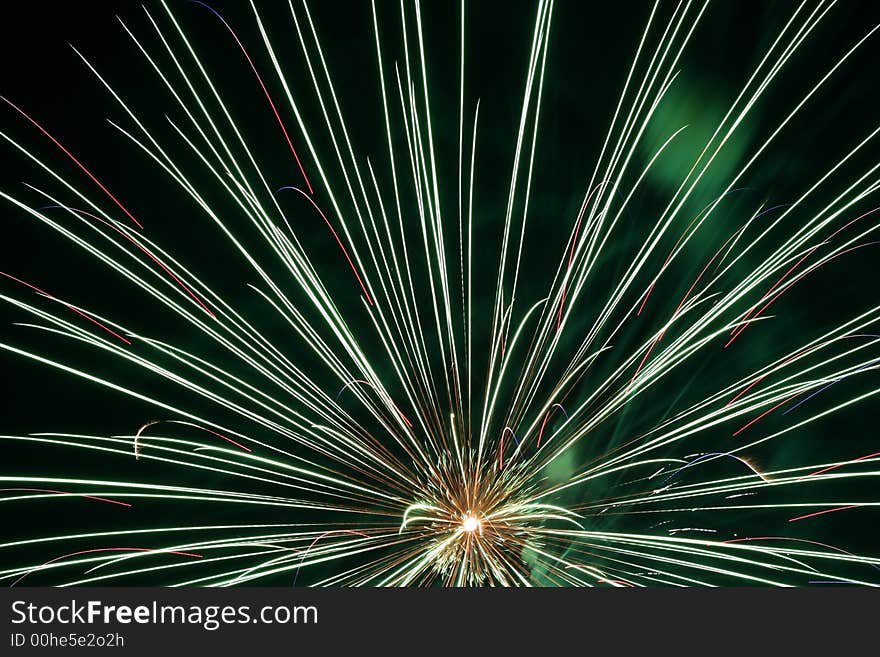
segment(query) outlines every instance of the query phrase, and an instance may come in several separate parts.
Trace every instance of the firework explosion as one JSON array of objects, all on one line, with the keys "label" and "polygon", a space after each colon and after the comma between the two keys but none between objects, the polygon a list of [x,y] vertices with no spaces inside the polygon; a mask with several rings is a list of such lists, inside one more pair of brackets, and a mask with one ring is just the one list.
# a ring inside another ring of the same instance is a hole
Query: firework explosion
[{"label": "firework explosion", "polygon": [[[874,25],[803,71],[796,62],[820,42],[834,3],[798,4],[757,39],[759,53],[723,104],[701,98],[702,128],[677,119],[685,60],[712,12],[700,3],[642,6],[625,39],[630,55],[596,147],[586,156],[575,133],[566,139],[573,156],[591,158],[586,178],[551,180],[541,151],[559,6],[538,0],[520,68],[519,106],[482,108],[470,76],[470,6],[445,6],[455,28],[438,36],[420,3],[362,7],[371,59],[335,54],[315,7],[299,2],[229,16],[223,7],[162,2],[118,23],[138,61],[137,76],[164,104],[157,121],[84,51],[73,51],[112,106],[111,129],[148,168],[166,212],[142,212],[145,181],[111,181],[32,108],[3,96],[2,136],[21,176],[41,176],[17,192],[4,180],[5,215],[33,222],[100,273],[104,294],[82,284],[74,267],[64,281],[3,270],[2,293],[16,330],[0,346],[16,362],[34,362],[64,377],[77,404],[104,418],[93,391],[106,388],[123,405],[129,425],[90,434],[57,431],[3,436],[2,506],[39,517],[22,537],[1,543],[6,584],[333,585],[575,585],[579,586],[875,584],[880,562],[852,528],[870,524],[879,451],[858,437],[835,434],[835,418],[865,412],[877,392],[880,304],[839,287],[834,312],[810,313],[811,297],[877,243],[879,164],[869,160],[878,128],[839,141],[839,155],[799,169],[779,201],[767,186],[766,163],[799,157],[794,145],[820,98],[873,42]],[[175,230],[193,234],[196,248],[172,248]],[[769,125],[755,117],[778,87]]]}]

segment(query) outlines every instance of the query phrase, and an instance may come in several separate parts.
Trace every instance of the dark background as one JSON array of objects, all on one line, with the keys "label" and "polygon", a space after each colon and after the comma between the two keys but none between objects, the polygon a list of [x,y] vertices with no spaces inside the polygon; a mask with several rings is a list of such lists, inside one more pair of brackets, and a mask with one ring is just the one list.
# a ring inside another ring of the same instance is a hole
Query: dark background
[{"label": "dark background", "polygon": [[[118,14],[152,51],[159,47],[138,2],[26,3],[2,8],[0,92],[38,120],[115,192],[155,239],[220,291],[241,313],[266,319],[262,328],[283,342],[285,328],[273,323],[244,283],[257,282],[191,201],[105,120],[109,117],[129,128],[127,117],[67,44],[77,47],[167,145],[171,144],[234,227],[235,212],[176,139],[164,116],[183,123],[181,112],[113,17]],[[561,2],[553,16],[527,258],[523,265],[523,299],[536,299],[551,279],[545,261],[563,249],[650,7],[646,2]],[[633,202],[624,236],[609,247],[607,280],[619,272],[673,185],[792,10],[790,3],[720,2],[710,6],[680,66],[682,74],[647,135],[641,159],[684,122],[693,126]],[[483,240],[488,284],[478,290],[478,303],[490,303],[496,261],[491,247],[499,238],[535,7],[529,2],[478,2],[468,9],[466,115],[470,117],[477,98],[481,99],[475,204],[477,240]],[[730,226],[760,205],[789,202],[876,126],[876,74],[880,51],[876,35],[832,80],[781,136],[747,179],[751,192],[730,202]],[[0,269],[139,330],[196,349],[209,347],[190,327],[153,309],[145,297],[16,208],[5,205],[0,213]],[[150,406],[2,351],[2,434],[42,431],[129,434],[157,413]],[[706,356],[707,383],[692,388],[698,397],[728,382],[729,368],[748,370],[826,327],[842,312],[854,314],[876,303],[876,252],[829,267],[786,300],[786,330],[751,336],[732,366],[719,355]],[[312,8],[359,157],[376,157],[378,171],[387,171],[369,4],[352,2],[316,2]],[[274,186],[298,184],[300,177],[255,80],[225,28],[202,6],[172,1],[172,9],[213,76]],[[880,20],[877,3],[843,2],[830,13],[751,116],[715,175],[723,181],[844,51]],[[454,200],[458,131],[458,3],[430,2],[424,8],[436,142],[448,200]],[[875,444],[876,403],[819,423],[757,456],[768,467],[846,458],[868,452]],[[119,478],[143,478],[130,464],[63,450],[16,445],[2,448],[3,473],[61,476],[111,471]],[[24,316],[6,305],[0,313],[2,341],[28,346],[114,380],[126,377],[125,367],[12,325]],[[91,183],[57,149],[8,106],[0,107],[0,128],[92,195]],[[359,313],[360,304],[348,272],[325,233],[303,229],[303,240],[344,310]],[[39,503],[0,510],[15,536],[45,535],[94,525],[80,514],[59,514]],[[309,88],[285,2],[263,6],[260,11],[295,90]],[[246,2],[213,2],[245,42],[277,103],[283,98]],[[24,181],[56,191],[44,174],[5,143],[0,152],[0,189],[38,205],[39,198],[20,184]],[[877,548],[869,510],[859,510],[862,520],[830,517],[803,537],[835,535],[852,551]],[[719,227],[682,260],[682,277],[670,286],[670,299],[682,291],[728,229]],[[628,411],[624,434],[652,421],[673,399],[661,398]],[[397,46],[395,2],[381,5],[392,53]],[[226,518],[227,511],[177,508],[174,513]],[[161,381],[139,377],[138,389],[168,394]],[[319,120],[318,108],[303,99],[306,122]],[[166,511],[157,504],[140,517],[164,520]],[[669,387],[689,391],[692,371]],[[23,298],[10,282],[0,281],[0,291]],[[301,141],[293,119],[285,121],[295,144]],[[713,197],[709,191],[694,201],[694,213]],[[764,520],[743,515],[739,520],[758,528]],[[876,147],[869,147],[862,162],[876,161]],[[331,151],[318,139],[319,155],[330,159]],[[171,392],[174,403],[200,403]],[[875,499],[870,487],[851,493]],[[197,485],[220,485],[219,480],[200,478]],[[833,392],[845,398],[856,393],[852,388]],[[158,18],[162,7],[148,5]]]}]

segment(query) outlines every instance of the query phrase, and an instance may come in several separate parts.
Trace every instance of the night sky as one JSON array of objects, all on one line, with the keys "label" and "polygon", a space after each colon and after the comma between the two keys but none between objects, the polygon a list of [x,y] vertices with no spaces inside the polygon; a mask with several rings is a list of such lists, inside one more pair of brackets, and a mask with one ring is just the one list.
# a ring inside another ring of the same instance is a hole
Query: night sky
[{"label": "night sky", "polygon": [[[131,122],[69,45],[76,46],[170,149],[235,234],[256,243],[234,207],[168,125],[165,115],[184,126],[184,115],[116,20],[117,14],[157,54],[161,48],[139,3],[111,2],[33,2],[4,7],[0,30],[0,93],[35,118],[82,160],[143,224],[150,238],[192,269],[314,375],[316,383],[334,394],[338,386],[246,285],[258,280],[192,201],[106,120],[131,128]],[[569,236],[651,5],[645,2],[560,2],[553,17],[520,294],[532,304],[552,280],[554,265]],[[793,3],[718,2],[710,6],[681,61],[679,76],[633,155],[642,166],[676,128],[690,125],[631,200],[622,226],[586,296],[583,326],[601,303],[707,138],[794,7]],[[680,297],[718,244],[757,207],[789,203],[875,127],[880,34],[854,55],[773,143],[719,213],[717,226],[703,230],[657,291],[657,314]],[[467,9],[465,111],[469,120],[481,100],[473,211],[481,277],[475,290],[475,306],[490,314],[501,231],[535,11],[534,3],[481,0]],[[867,247],[796,286],[775,311],[784,323],[774,331],[753,331],[734,354],[716,349],[663,384],[659,393],[640,398],[574,458],[588,461],[626,435],[633,435],[833,325],[877,304],[877,247]],[[158,308],[150,298],[15,207],[1,204],[0,269],[147,334],[193,350],[222,368],[234,366],[192,327]],[[0,350],[3,387],[0,433],[15,435],[46,431],[131,435],[146,421],[168,414],[147,404]],[[697,214],[839,56],[880,21],[878,3],[843,2],[831,12],[754,109],[690,204]],[[369,2],[313,2],[316,24],[357,153],[372,160],[387,184],[387,157]],[[258,85],[230,34],[209,11],[193,2],[169,2],[258,157],[272,187],[301,184],[300,174]],[[44,500],[3,506],[0,513],[8,540],[69,532],[192,522],[290,521],[277,513],[181,503],[170,509],[158,501],[139,504],[138,516],[71,503],[63,507]],[[448,207],[456,205],[459,114],[458,2],[427,2],[423,9],[439,174]],[[81,451],[18,443],[3,446],[2,474],[113,478],[223,487],[223,477]],[[876,451],[877,401],[869,401],[808,426],[752,455],[763,468],[828,461]],[[368,336],[364,349],[384,364],[349,269],[316,217],[314,227],[297,224],[303,244],[352,327]],[[0,305],[0,339],[122,382],[132,375],[124,364],[14,324],[28,319],[22,310]],[[308,125],[322,122],[285,2],[268,2],[260,9]],[[1,104],[0,129],[31,150],[108,210],[113,206],[59,150],[9,106]],[[854,552],[879,555],[873,510],[861,509],[803,527],[799,537],[832,541]],[[0,189],[37,207],[46,203],[23,182],[63,195],[63,187],[5,142],[0,147]],[[247,3],[215,0],[212,4],[236,30],[278,99],[282,94]],[[726,536],[785,531],[778,518],[746,510],[734,518],[704,513],[686,522],[715,526]],[[231,415],[156,378],[137,374],[137,388],[249,430]],[[389,62],[400,54],[397,3],[379,3]],[[877,386],[872,373],[829,391],[827,403],[856,396]],[[877,161],[875,143],[863,150],[835,190]],[[732,442],[726,425],[699,439],[691,453]],[[636,517],[603,521],[602,528],[643,531],[655,522]],[[877,500],[876,485],[848,483],[846,499]],[[36,297],[1,279],[0,292],[32,303]],[[621,342],[634,346],[649,334],[636,326],[623,334]],[[574,505],[606,492],[589,488],[566,501]],[[785,427],[790,417],[768,417],[765,430]],[[475,327],[475,341],[488,340],[489,320]],[[745,274],[760,261],[760,251],[739,264]],[[0,566],[17,565],[23,556],[6,551]],[[317,138],[321,158],[332,159],[330,144]],[[807,204],[814,210],[831,199],[826,193]],[[797,231],[801,218],[788,218],[783,230]],[[281,277],[280,269],[266,258],[267,270]],[[293,119],[291,139],[302,144]],[[331,183],[342,185],[341,176],[331,171]]]}]

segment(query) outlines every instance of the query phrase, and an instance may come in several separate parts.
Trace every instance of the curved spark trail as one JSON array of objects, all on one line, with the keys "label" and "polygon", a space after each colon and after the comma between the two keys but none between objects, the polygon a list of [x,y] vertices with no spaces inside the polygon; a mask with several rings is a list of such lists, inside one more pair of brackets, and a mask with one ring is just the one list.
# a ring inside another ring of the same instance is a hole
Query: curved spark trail
[{"label": "curved spark trail", "polygon": [[46,562],[39,567],[28,571],[23,574],[11,583],[9,587],[13,587],[28,575],[36,570],[44,568],[48,565],[70,557],[75,556],[105,552],[156,552],[165,553],[195,558],[203,558],[204,555],[185,552],[158,550],[148,548],[134,547],[110,547],[108,548],[95,548],[73,552],[56,557]]},{"label": "curved spark trail", "polygon": [[266,87],[264,82],[248,52],[233,29],[221,15],[213,8],[200,0],[188,0],[188,1],[201,6],[207,9],[215,15],[223,24],[227,29],[244,55],[262,90],[268,102],[300,171],[307,186],[310,194],[314,195],[314,191],[281,117]]},{"label": "curved spark trail", "polygon": [[328,227],[347,261],[358,282],[369,305],[372,306],[373,302],[356,267],[342,241],[338,234],[324,212],[315,201],[299,188],[291,186],[284,186],[275,191],[290,190],[296,191],[309,201],[314,208],[320,215]]}]

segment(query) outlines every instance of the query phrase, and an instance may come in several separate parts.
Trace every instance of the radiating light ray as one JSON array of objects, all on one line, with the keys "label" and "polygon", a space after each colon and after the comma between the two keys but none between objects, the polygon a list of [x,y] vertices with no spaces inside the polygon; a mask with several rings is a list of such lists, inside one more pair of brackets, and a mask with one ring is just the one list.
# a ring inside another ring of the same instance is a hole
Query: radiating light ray
[{"label": "radiating light ray", "polygon": [[71,153],[36,121],[16,105],[1,95],[0,99],[5,102],[33,125],[56,145],[66,155],[96,184],[139,229],[143,229],[143,226],[115,196]]}]

